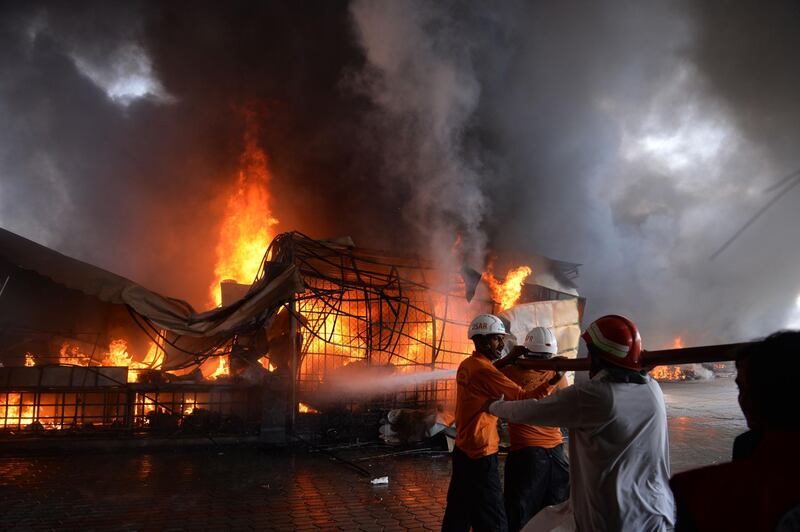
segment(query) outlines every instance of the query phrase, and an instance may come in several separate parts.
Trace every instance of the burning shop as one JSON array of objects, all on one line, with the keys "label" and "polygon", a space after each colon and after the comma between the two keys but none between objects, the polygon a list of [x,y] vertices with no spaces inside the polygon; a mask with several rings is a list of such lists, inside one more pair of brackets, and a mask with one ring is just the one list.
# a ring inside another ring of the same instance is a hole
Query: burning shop
[{"label": "burning shop", "polygon": [[199,313],[183,301],[159,295],[127,279],[60,254],[6,231],[0,233],[0,429],[6,437],[22,437],[115,432],[127,434],[260,434],[262,441],[283,442],[286,424],[294,431],[350,437],[359,427],[375,438],[377,419],[391,409],[403,408],[449,412],[455,397],[454,370],[470,350],[465,327],[476,313],[497,312],[510,323],[512,334],[520,338],[533,324],[554,327],[563,356],[576,356],[583,302],[571,281],[577,274],[577,265],[528,256],[525,267],[510,269],[502,281],[494,277],[497,265],[482,274],[466,269],[445,275],[424,259],[356,247],[351,240],[319,241],[298,233],[279,234],[267,249],[252,285],[222,282],[220,307]]}]

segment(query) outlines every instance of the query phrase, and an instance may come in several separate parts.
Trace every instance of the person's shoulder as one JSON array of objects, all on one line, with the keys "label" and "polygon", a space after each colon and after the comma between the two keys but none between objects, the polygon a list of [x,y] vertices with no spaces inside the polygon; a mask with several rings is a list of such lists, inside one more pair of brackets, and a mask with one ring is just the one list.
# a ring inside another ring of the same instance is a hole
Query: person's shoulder
[{"label": "person's shoulder", "polygon": [[464,359],[459,365],[458,370],[459,373],[464,372],[473,373],[484,370],[485,366],[477,355],[471,354]]},{"label": "person's shoulder", "polygon": [[717,492],[728,488],[735,490],[742,480],[742,471],[748,469],[749,464],[737,461],[706,466],[675,474],[670,480],[670,486],[677,497],[683,494],[703,493],[712,488]]},{"label": "person's shoulder", "polygon": [[575,380],[574,386],[576,390],[594,393],[601,390],[604,391],[610,391],[612,383],[601,376],[597,376],[587,379]]},{"label": "person's shoulder", "polygon": [[577,397],[582,404],[598,412],[605,412],[610,415],[614,408],[617,401],[616,397],[619,392],[615,388],[614,383],[604,378],[595,376],[596,377],[578,382],[570,387],[564,388],[561,392],[572,389],[572,393]]}]

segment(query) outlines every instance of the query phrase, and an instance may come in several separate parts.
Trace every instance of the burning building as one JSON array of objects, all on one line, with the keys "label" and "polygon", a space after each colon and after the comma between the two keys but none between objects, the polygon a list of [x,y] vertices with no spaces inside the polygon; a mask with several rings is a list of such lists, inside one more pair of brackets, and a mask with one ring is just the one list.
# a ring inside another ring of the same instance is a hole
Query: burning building
[{"label": "burning building", "polygon": [[223,427],[282,432],[286,417],[294,424],[304,412],[377,412],[399,407],[451,409],[455,394],[454,370],[470,349],[465,328],[475,313],[496,312],[509,321],[512,334],[520,339],[534,324],[554,327],[562,355],[576,356],[583,302],[572,283],[578,265],[529,256],[527,269],[513,270],[502,280],[468,271],[444,273],[419,256],[394,254],[356,247],[350,239],[319,241],[298,233],[279,234],[267,248],[253,284],[221,283],[222,306],[199,314],[186,302],[157,294],[130,280],[60,254],[4,230],[0,234],[0,363],[0,430],[38,432],[85,428],[142,431],[205,426]]},{"label": "burning building", "polygon": [[[431,263],[412,255],[405,256],[356,247],[348,238],[338,241],[317,241],[297,233],[278,235],[272,245],[262,270],[267,276],[274,265],[295,264],[304,289],[295,296],[290,312],[297,325],[297,390],[299,398],[313,401],[358,394],[385,395],[386,406],[448,405],[454,397],[454,381],[438,379],[423,382],[423,377],[433,371],[454,370],[471,348],[466,331],[469,321],[478,313],[500,311],[511,322],[512,332],[521,338],[533,322],[553,326],[563,342],[563,354],[575,354],[583,301],[577,295],[567,275],[576,273],[576,265],[538,259],[548,286],[523,283],[524,279],[508,279],[505,284],[491,278],[484,284],[461,272],[444,274]],[[268,356],[276,368],[290,364],[287,355],[271,351]],[[511,284],[517,285],[512,297],[503,303],[497,296]],[[421,373],[420,379],[401,377]],[[465,294],[474,292],[474,297],[466,298]],[[281,323],[279,312],[275,325]]]}]

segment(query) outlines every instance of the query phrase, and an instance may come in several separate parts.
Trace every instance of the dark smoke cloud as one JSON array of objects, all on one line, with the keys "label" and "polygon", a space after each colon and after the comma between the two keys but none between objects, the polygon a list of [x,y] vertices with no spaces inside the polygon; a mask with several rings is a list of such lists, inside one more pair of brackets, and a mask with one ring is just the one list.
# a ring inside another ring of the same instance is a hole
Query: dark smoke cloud
[{"label": "dark smoke cloud", "polygon": [[[155,289],[202,304],[212,271],[217,232],[229,187],[235,182],[244,126],[241,108],[256,102],[263,111],[262,143],[273,171],[274,212],[284,230],[298,229],[323,238],[351,233],[363,245],[390,247],[410,244],[401,213],[402,202],[382,201],[382,190],[374,187],[373,151],[354,141],[367,137],[358,121],[367,103],[361,96],[339,89],[346,72],[361,68],[361,54],[355,43],[345,2],[254,3],[250,2],[134,3],[87,2],[66,4],[55,2],[21,4],[3,9],[0,102],[6,126],[0,132],[0,222],[4,227],[73,255],[138,280]],[[154,86],[142,97],[114,98],[115,82],[133,69]]]},{"label": "dark smoke cloud", "polygon": [[728,5],[711,2],[689,3],[690,12],[704,30],[698,33],[697,44],[692,51],[692,57],[714,93],[729,110],[739,126],[752,142],[758,143],[776,159],[791,166],[788,171],[800,168],[800,156],[797,149],[797,126],[800,121],[800,101],[797,96],[797,90],[800,85],[800,35],[797,31],[797,25],[800,20],[800,6],[796,1],[784,0],[764,5],[757,2],[738,2]]},{"label": "dark smoke cloud", "polygon": [[[792,113],[780,120],[782,140],[772,135],[762,144],[741,121],[777,94],[780,102],[754,121],[767,129],[782,107],[797,108],[794,45],[792,9],[768,11],[754,4],[733,10],[700,9],[688,4],[541,2],[407,4],[355,2],[352,8],[369,66],[380,71],[370,90],[385,122],[416,127],[395,127],[406,149],[420,166],[412,175],[424,192],[413,200],[422,213],[438,200],[448,209],[448,198],[430,197],[428,186],[454,192],[437,184],[438,177],[466,191],[454,201],[477,219],[491,249],[521,249],[585,263],[580,284],[589,300],[589,318],[608,312],[627,313],[639,322],[651,348],[666,344],[679,334],[686,343],[731,341],[783,327],[794,311],[800,282],[792,268],[800,256],[783,245],[799,215],[784,211],[765,221],[726,256],[712,262],[709,255],[769,197],[761,193],[773,177],[794,169],[786,139],[796,137],[798,122]],[[456,164],[430,173],[423,153],[432,145],[439,147],[436,162],[448,161],[457,152]],[[724,54],[740,52],[739,39],[753,21],[761,26],[740,58],[732,61]],[[441,149],[434,125],[445,120],[450,144]],[[447,175],[450,170],[471,177],[466,184]],[[756,74],[767,86],[748,90]],[[753,108],[747,102],[758,94],[765,100]],[[762,39],[771,30],[783,35]],[[742,97],[731,106],[732,97],[741,91]]]},{"label": "dark smoke cloud", "polygon": [[[241,106],[256,101],[263,109],[261,141],[273,171],[274,210],[282,230],[299,229],[320,237],[351,234],[358,244],[444,256],[457,232],[463,234],[465,258],[478,267],[486,250],[515,249],[584,263],[580,284],[589,301],[589,318],[607,312],[627,313],[639,321],[652,347],[681,334],[687,343],[736,340],[780,328],[792,317],[800,283],[793,267],[800,257],[792,230],[800,221],[788,196],[713,262],[708,257],[770,197],[763,192],[774,180],[800,166],[794,147],[800,115],[795,3],[783,2],[766,9],[758,3],[524,2],[355,2],[229,3],[29,3],[4,8],[0,22],[0,112],[7,124],[0,132],[0,225],[174,295],[202,301],[209,278],[223,195],[234,179],[242,137]],[[143,84],[137,97],[120,95],[113,81],[133,71]]]},{"label": "dark smoke cloud", "polygon": [[77,6],[24,4],[5,10],[2,17],[3,82],[0,88],[0,104],[5,123],[0,134],[0,222],[4,227],[78,257],[166,290],[169,286],[179,294],[192,290],[186,281],[206,273],[211,263],[195,251],[204,247],[210,227],[208,197],[213,195],[215,177],[226,170],[226,162],[215,152],[201,153],[205,135],[186,126],[187,111],[149,97],[125,104],[112,100],[98,80],[114,79],[113,70],[127,49],[142,54],[141,17],[138,10],[115,4],[99,2]]}]

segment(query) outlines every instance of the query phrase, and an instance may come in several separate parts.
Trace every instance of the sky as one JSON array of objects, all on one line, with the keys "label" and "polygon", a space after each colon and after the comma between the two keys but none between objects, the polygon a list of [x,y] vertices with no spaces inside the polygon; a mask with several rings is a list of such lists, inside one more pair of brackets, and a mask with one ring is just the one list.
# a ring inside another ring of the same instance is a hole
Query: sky
[{"label": "sky", "polygon": [[770,188],[800,167],[796,145],[800,123],[800,8],[791,1],[730,3],[610,1],[405,2],[343,1],[270,3],[236,2],[0,2],[0,227],[199,305],[214,272],[212,249],[237,172],[245,124],[241,108],[259,108],[259,143],[269,159],[273,213],[281,231],[297,230],[321,238],[349,235],[361,246],[420,253],[449,268],[456,234],[463,236],[458,259],[480,270],[489,254],[511,249],[582,264],[578,290],[588,299],[586,320],[608,313],[627,314],[639,324],[646,347],[662,347],[680,335],[686,345],[737,341],[800,325],[800,258],[798,189],[788,192],[717,257],[712,255],[781,189]]}]

